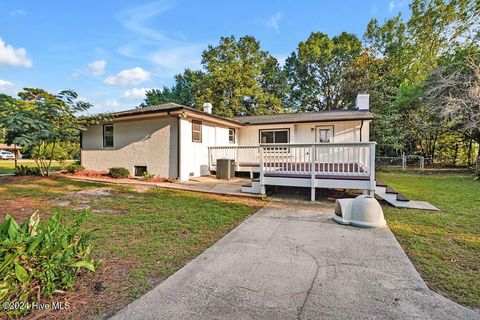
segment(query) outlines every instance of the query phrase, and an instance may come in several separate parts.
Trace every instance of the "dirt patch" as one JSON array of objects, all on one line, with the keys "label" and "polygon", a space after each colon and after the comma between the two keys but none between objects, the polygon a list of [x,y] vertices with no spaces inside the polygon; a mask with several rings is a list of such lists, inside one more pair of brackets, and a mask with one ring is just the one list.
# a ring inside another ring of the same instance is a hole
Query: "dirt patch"
[{"label": "dirt patch", "polygon": [[10,200],[0,201],[0,220],[3,220],[7,213],[11,215],[16,221],[20,223],[24,221],[29,218],[31,214],[32,214],[37,210],[39,206],[38,206],[37,202],[30,198],[19,198]]},{"label": "dirt patch", "polygon": [[[42,303],[63,302],[68,302],[70,307],[68,310],[35,310],[26,318],[30,320],[37,319],[79,319],[102,318],[111,315],[131,300],[128,296],[129,273],[131,268],[135,266],[135,261],[116,257],[109,257],[104,259],[95,273],[85,272],[78,277],[74,288],[70,291],[64,294],[59,294],[49,299],[42,299]],[[123,294],[118,294],[119,291],[125,293]],[[101,315],[98,310],[102,310]]]},{"label": "dirt patch", "polygon": [[91,212],[96,213],[116,214],[124,214],[128,212],[119,210],[111,209],[93,209],[95,210],[91,210]]},{"label": "dirt patch", "polygon": [[96,189],[91,189],[83,190],[73,193],[70,194],[64,197],[66,199],[85,198],[89,198],[102,197],[113,195],[112,194],[111,188],[94,188]]}]

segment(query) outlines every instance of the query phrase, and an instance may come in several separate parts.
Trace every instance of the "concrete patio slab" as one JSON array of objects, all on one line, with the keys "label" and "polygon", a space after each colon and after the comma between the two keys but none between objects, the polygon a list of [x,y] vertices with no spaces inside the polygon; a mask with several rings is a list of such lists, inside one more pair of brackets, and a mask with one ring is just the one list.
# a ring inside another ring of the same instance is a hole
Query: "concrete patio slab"
[{"label": "concrete patio slab", "polygon": [[332,203],[316,206],[297,203],[293,205],[275,202],[262,209],[157,287],[123,309],[114,316],[114,320],[127,319],[360,319],[478,319],[480,315],[429,290],[401,248],[389,229],[361,229],[336,224],[331,218],[333,207]]}]

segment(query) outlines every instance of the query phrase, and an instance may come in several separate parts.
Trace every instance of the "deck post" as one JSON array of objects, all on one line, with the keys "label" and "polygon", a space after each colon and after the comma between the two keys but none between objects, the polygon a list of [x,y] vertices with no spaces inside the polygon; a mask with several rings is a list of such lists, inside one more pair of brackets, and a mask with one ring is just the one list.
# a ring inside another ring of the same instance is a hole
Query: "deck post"
[{"label": "deck post", "polygon": [[208,167],[209,173],[212,169],[212,161],[211,156],[212,158],[212,152],[211,147],[208,147]]},{"label": "deck post", "polygon": [[372,195],[372,197],[375,193],[376,182],[375,181],[375,151],[376,143],[374,142],[370,144],[370,151],[369,149],[370,157],[369,167],[370,173],[369,177],[370,179],[370,195]]},{"label": "deck post", "polygon": [[263,146],[259,146],[260,150],[260,170],[259,174],[261,194],[266,194],[266,192],[264,182],[264,150]]},{"label": "deck post", "polygon": [[311,201],[315,201],[315,163],[316,151],[316,147],[313,143],[311,146],[310,157],[310,161],[311,181]]}]

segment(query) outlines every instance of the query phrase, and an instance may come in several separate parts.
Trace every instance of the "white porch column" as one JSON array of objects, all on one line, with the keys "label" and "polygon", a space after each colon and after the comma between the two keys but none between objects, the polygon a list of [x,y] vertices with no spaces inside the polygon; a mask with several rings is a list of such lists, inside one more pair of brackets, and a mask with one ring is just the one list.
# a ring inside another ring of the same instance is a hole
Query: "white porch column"
[{"label": "white porch column", "polygon": [[376,143],[371,143],[369,147],[370,158],[369,165],[369,170],[370,176],[369,174],[370,182],[370,195],[374,196],[375,192],[376,185],[375,174],[375,160],[376,162],[375,151]]},{"label": "white porch column", "polygon": [[266,193],[266,191],[264,183],[264,150],[263,146],[259,146],[260,158],[260,171],[259,175],[260,185],[260,193],[263,195],[267,194]]},{"label": "white porch column", "polygon": [[311,147],[310,155],[310,159],[311,183],[311,201],[315,201],[315,190],[316,192],[315,183],[315,178],[316,180],[315,173],[316,173],[315,169],[316,155],[316,145],[312,144]]}]

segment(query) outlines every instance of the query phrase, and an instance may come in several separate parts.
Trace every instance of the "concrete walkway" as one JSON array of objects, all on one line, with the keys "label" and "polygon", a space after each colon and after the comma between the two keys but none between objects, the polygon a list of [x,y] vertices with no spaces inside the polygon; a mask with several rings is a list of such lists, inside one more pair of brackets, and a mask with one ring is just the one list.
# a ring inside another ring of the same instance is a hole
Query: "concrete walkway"
[{"label": "concrete walkway", "polygon": [[272,203],[251,217],[222,239],[154,289],[120,311],[112,319],[324,319],[479,319],[480,315],[429,290],[388,229],[360,229],[338,225],[331,220],[332,204],[314,207],[301,204],[291,205]]},{"label": "concrete walkway", "polygon": [[213,194],[222,195],[242,197],[264,199],[264,195],[244,193],[241,191],[243,185],[250,182],[252,180],[238,177],[230,180],[221,180],[217,179],[213,176],[205,176],[194,178],[188,181],[164,182],[146,182],[139,179],[116,179],[67,175],[58,172],[51,175],[54,176],[78,180],[116,184],[140,185],[168,189],[181,190]]}]

